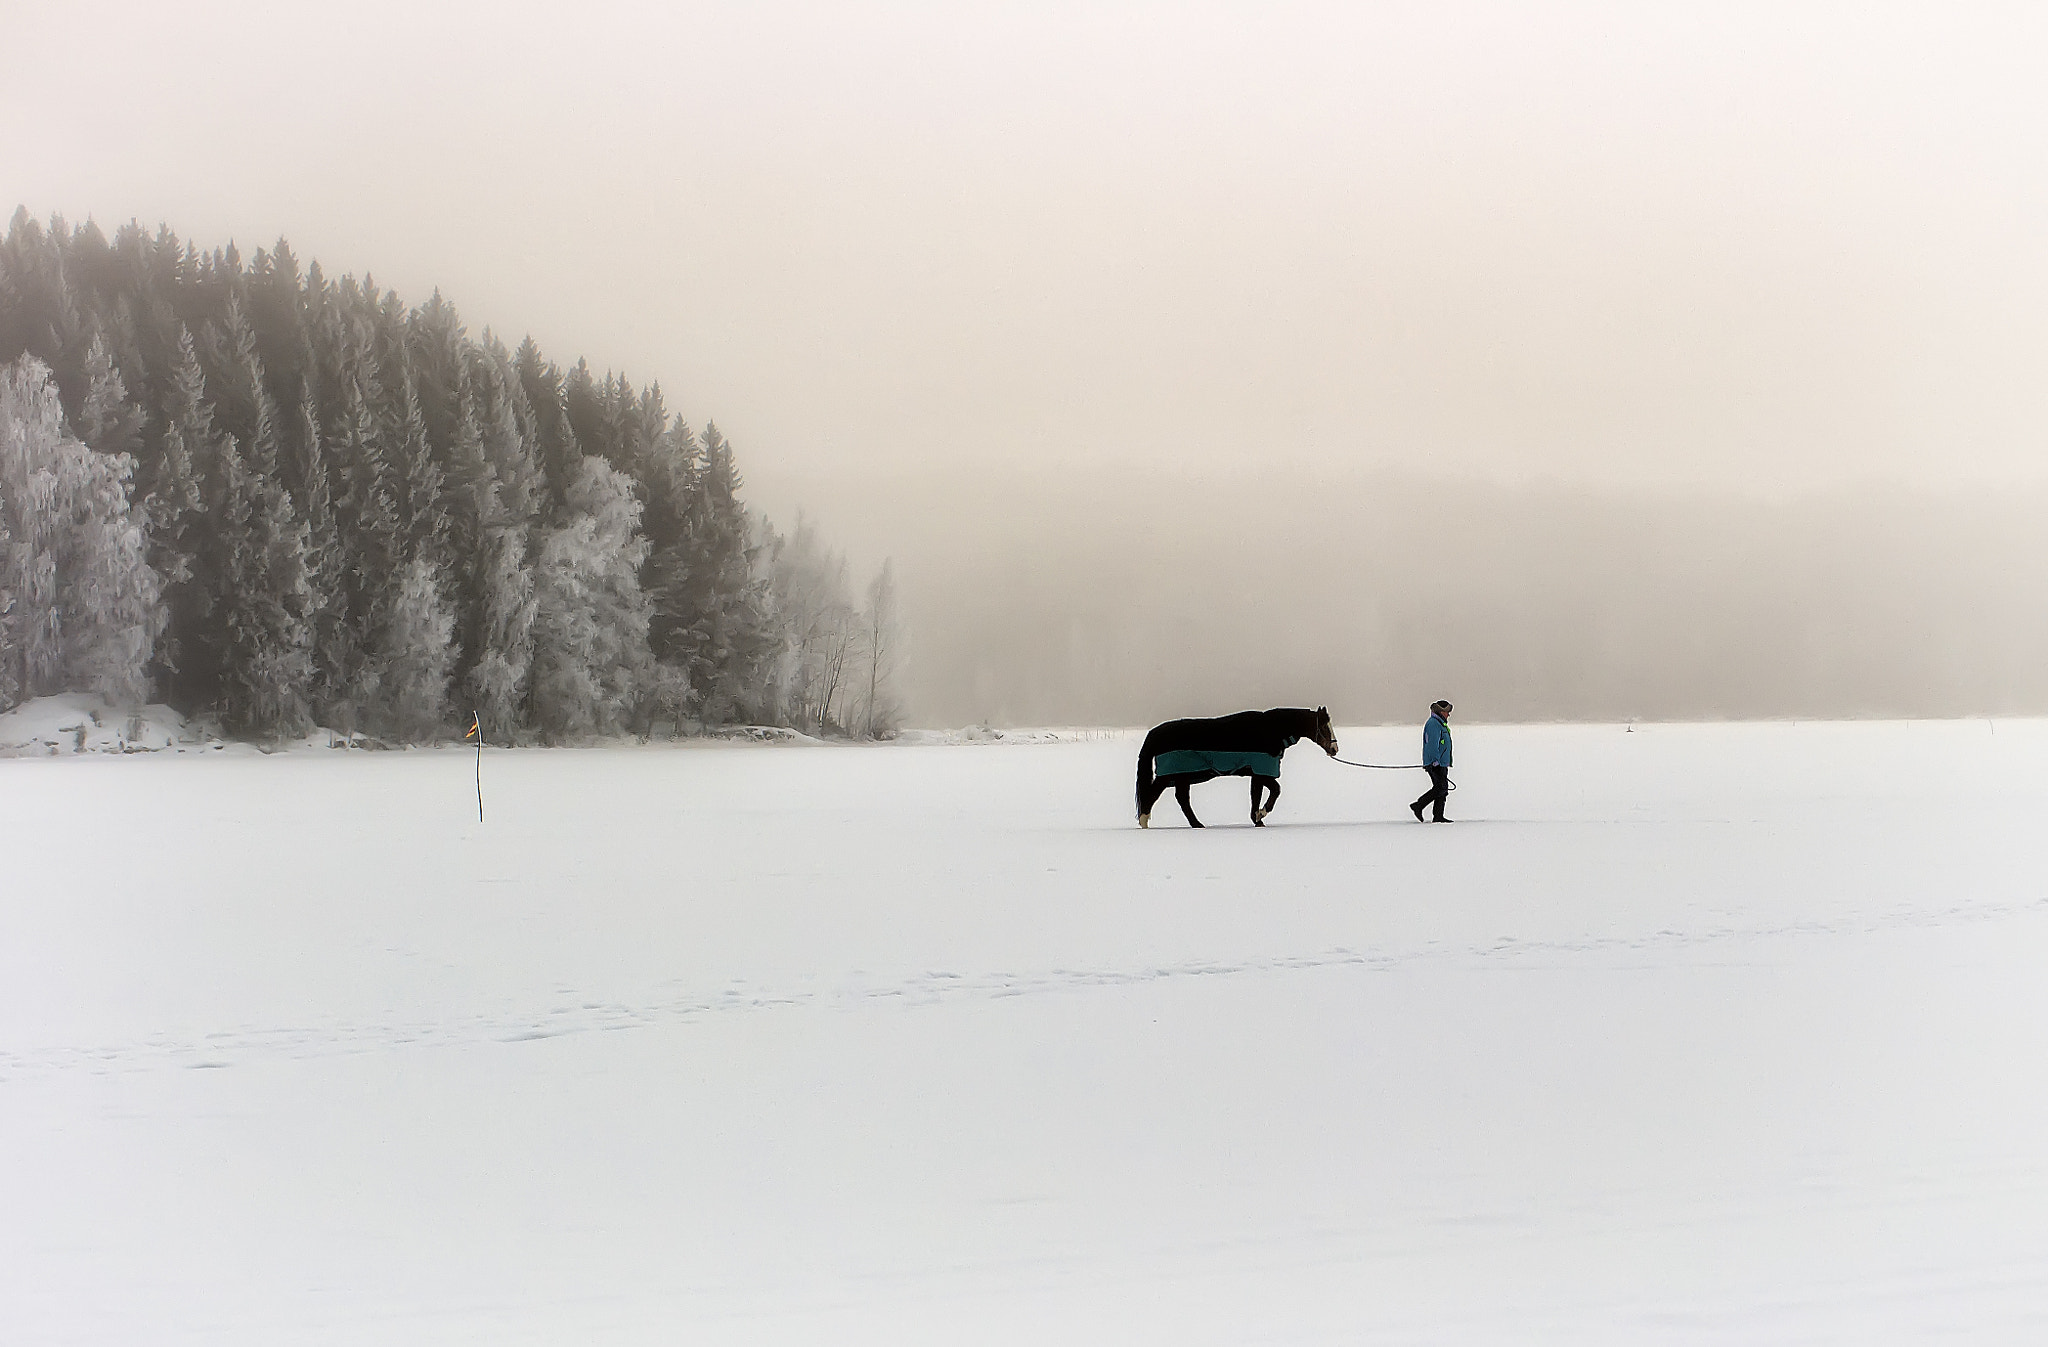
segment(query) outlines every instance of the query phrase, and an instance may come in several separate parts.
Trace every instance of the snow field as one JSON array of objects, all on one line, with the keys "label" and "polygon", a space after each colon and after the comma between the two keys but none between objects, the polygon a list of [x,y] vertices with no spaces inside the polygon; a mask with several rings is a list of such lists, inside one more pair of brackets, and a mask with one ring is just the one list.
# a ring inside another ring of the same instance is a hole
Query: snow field
[{"label": "snow field", "polygon": [[[1297,746],[1270,827],[1250,829],[1242,781],[1197,787],[1198,834],[1167,807],[1140,833],[1130,801],[1134,742],[485,752],[482,826],[464,751],[0,762],[11,865],[0,914],[0,1297],[13,1341],[86,1343],[1591,1342],[2031,1341],[2048,1329],[2048,887],[2048,725],[1928,724],[1459,728],[1453,828],[1408,819],[1422,774],[1352,772]],[[1345,757],[1410,762],[1417,733],[1344,730]]]}]

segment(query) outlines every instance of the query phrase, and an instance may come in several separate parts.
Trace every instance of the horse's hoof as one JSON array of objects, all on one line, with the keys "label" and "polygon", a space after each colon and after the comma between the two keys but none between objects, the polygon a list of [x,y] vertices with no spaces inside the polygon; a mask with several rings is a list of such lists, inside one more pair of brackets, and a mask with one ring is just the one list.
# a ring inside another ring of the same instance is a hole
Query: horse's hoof
[{"label": "horse's hoof", "polygon": [[1255,816],[1253,820],[1254,826],[1261,828],[1265,826],[1262,818]]},{"label": "horse's hoof", "polygon": [[1149,828],[1149,813],[1138,815],[1138,824],[1141,828]]}]

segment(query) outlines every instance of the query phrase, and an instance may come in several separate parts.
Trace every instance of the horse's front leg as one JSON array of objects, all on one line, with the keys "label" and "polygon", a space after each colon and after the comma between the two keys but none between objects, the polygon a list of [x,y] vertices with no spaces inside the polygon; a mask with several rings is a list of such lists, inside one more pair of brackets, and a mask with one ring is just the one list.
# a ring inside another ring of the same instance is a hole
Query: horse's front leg
[{"label": "horse's front leg", "polygon": [[1166,788],[1166,784],[1157,780],[1140,792],[1140,810],[1138,816],[1138,823],[1141,828],[1149,828],[1150,815],[1157,800]]},{"label": "horse's front leg", "polygon": [[1175,784],[1176,799],[1190,826],[1200,828],[1204,826],[1199,820],[1192,809],[1189,792],[1189,785],[1186,781]]},{"label": "horse's front leg", "polygon": [[[1261,777],[1255,775],[1252,780],[1253,823],[1257,826],[1263,826],[1263,819],[1272,812],[1280,793],[1278,779]],[[1268,791],[1269,795],[1263,808],[1259,804],[1260,793],[1262,786]]]}]

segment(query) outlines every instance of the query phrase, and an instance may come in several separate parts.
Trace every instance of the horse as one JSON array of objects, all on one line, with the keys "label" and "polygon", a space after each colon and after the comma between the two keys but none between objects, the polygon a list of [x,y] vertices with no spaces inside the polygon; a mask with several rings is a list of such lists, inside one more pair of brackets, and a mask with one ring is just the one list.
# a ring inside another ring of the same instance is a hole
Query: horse
[{"label": "horse", "polygon": [[[1307,738],[1335,758],[1339,750],[1327,707],[1246,711],[1218,718],[1173,720],[1151,728],[1143,741],[1137,762],[1136,795],[1138,826],[1147,829],[1153,804],[1170,785],[1190,827],[1204,827],[1190,807],[1189,787],[1222,776],[1251,777],[1251,820],[1259,828],[1278,802],[1280,756],[1296,742]],[[1263,809],[1260,804],[1262,791],[1270,792]]]}]

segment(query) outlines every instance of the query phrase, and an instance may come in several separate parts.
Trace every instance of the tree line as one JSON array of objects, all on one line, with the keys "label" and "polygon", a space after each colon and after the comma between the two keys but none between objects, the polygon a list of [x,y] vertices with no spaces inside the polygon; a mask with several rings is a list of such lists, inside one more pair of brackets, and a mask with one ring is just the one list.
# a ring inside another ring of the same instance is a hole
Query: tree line
[{"label": "tree line", "polygon": [[559,741],[593,735],[759,722],[872,736],[890,733],[899,714],[893,683],[900,639],[893,572],[886,563],[856,601],[846,563],[802,516],[786,535],[745,506],[733,444],[709,421],[700,432],[667,411],[660,385],[548,360],[530,336],[512,350],[488,331],[472,338],[440,292],[413,308],[373,282],[302,267],[285,240],[245,260],[232,245],[205,253],[168,231],[38,222],[17,210],[0,251],[0,711],[29,697],[84,689],[131,701],[149,694],[250,737],[296,737],[317,724],[409,742],[432,741],[478,716],[492,739]]}]

